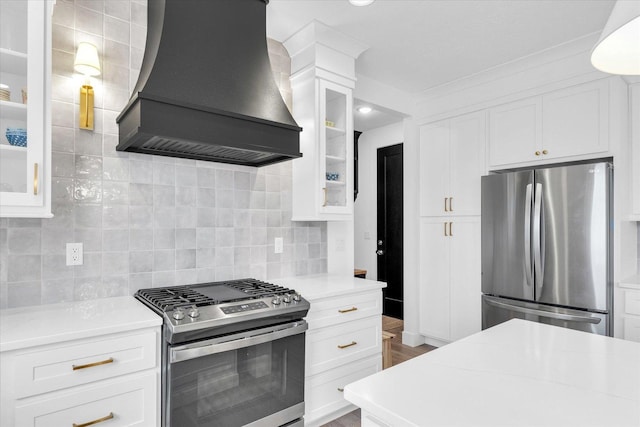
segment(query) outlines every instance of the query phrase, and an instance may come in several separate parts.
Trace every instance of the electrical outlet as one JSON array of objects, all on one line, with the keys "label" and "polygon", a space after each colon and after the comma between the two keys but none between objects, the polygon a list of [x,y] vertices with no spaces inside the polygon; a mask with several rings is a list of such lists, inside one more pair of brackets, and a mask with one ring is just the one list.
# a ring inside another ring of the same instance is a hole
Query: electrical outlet
[{"label": "electrical outlet", "polygon": [[283,238],[281,237],[277,237],[275,238],[274,247],[274,253],[279,254],[279,253],[283,253]]},{"label": "electrical outlet", "polygon": [[66,265],[68,266],[79,265],[83,265],[83,243],[66,243]]}]

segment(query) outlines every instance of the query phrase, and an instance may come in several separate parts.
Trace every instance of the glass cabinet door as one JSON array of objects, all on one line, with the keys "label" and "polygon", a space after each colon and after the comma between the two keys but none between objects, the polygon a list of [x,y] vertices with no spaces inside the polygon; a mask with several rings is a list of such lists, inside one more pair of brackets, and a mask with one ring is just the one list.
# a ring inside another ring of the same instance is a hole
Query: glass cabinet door
[{"label": "glass cabinet door", "polygon": [[0,206],[0,214],[6,217],[10,209],[33,206],[42,206],[45,180],[44,149],[45,128],[49,125],[45,121],[45,82],[49,80],[50,70],[45,49],[50,48],[50,37],[46,38],[45,33],[49,29],[51,6],[49,1],[0,0]]},{"label": "glass cabinet door", "polygon": [[320,168],[322,187],[322,212],[327,213],[350,213],[353,201],[353,124],[350,89],[335,85],[328,82],[321,81],[320,86],[321,90],[320,157]]}]

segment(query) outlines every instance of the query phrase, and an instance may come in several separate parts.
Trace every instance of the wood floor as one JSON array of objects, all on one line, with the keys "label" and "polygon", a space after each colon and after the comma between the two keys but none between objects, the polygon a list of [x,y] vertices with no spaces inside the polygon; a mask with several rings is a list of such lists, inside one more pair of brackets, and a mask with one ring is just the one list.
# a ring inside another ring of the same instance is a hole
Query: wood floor
[{"label": "wood floor", "polygon": [[[403,362],[428,352],[436,348],[425,344],[415,347],[406,346],[402,344],[403,320],[392,318],[387,316],[383,316],[383,323],[382,327],[384,331],[390,332],[396,335],[391,341],[392,365],[396,365]],[[360,409],[357,409],[321,427],[361,427],[360,416]]]}]

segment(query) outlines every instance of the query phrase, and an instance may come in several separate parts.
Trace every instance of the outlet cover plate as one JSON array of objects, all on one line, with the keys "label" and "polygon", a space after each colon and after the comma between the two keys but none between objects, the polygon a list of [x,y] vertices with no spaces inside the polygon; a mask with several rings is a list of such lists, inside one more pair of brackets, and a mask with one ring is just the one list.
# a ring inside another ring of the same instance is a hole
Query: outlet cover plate
[{"label": "outlet cover plate", "polygon": [[79,265],[83,265],[83,243],[66,243],[66,265],[69,266]]}]

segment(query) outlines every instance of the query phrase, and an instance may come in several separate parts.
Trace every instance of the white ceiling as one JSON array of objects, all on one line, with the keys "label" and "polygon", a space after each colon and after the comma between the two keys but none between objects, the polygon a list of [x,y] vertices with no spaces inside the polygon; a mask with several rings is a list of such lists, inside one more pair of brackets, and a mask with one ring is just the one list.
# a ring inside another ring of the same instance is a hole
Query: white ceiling
[{"label": "white ceiling", "polygon": [[356,61],[356,73],[409,93],[415,93],[450,82],[592,33],[602,31],[615,0],[377,0],[368,7],[354,7],[345,0],[270,0],[267,9],[267,35],[281,42],[314,19],[365,43],[369,48]]}]

